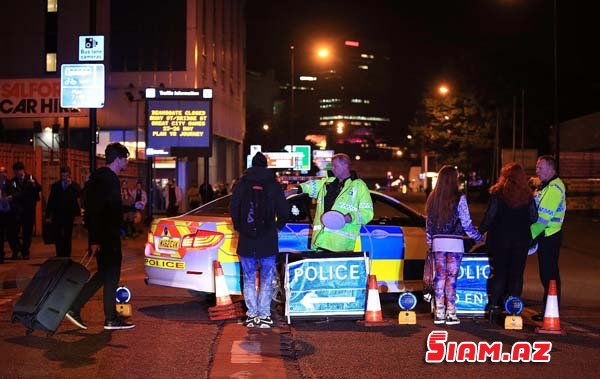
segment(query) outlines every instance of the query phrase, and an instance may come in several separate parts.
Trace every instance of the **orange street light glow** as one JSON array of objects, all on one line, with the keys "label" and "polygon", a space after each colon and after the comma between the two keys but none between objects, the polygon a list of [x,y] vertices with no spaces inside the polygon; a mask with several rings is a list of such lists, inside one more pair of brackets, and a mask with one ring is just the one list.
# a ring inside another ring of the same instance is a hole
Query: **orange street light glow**
[{"label": "orange street light glow", "polygon": [[322,48],[318,50],[317,55],[321,58],[325,58],[329,57],[329,50],[325,48]]},{"label": "orange street light glow", "polygon": [[439,93],[443,95],[445,95],[449,92],[449,88],[447,86],[443,85],[441,85],[438,89]]}]

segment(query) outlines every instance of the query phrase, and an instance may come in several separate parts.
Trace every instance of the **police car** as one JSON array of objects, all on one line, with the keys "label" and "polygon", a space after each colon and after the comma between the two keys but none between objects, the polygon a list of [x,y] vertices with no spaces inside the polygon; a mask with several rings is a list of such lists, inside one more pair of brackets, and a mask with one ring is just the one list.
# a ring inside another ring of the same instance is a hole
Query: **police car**
[{"label": "police car", "polygon": [[[241,270],[236,250],[239,236],[234,230],[229,211],[231,195],[227,195],[177,217],[157,219],[152,223],[145,248],[144,263],[147,283],[210,293],[214,293],[213,261],[218,260],[223,268],[228,288],[231,294],[241,294]],[[423,266],[427,249],[425,238],[425,217],[394,198],[378,192],[371,191],[374,208],[374,219],[361,228],[360,239],[356,241],[355,251],[368,251],[370,272],[377,276],[380,292],[400,292],[406,290],[421,290]],[[287,224],[279,234],[279,253],[310,252],[311,226],[315,212],[315,202],[303,193],[289,196],[290,216]]]}]

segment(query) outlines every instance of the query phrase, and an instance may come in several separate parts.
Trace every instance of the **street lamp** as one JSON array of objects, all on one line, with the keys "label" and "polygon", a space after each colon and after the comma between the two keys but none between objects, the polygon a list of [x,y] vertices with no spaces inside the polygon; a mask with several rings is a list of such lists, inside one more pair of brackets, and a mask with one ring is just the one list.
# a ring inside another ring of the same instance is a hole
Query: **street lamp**
[{"label": "street lamp", "polygon": [[324,59],[329,57],[329,50],[326,48],[320,48],[317,53],[318,57]]},{"label": "street lamp", "polygon": [[265,123],[262,127],[264,131],[268,131],[270,128],[270,126],[269,125]]},{"label": "street lamp", "polygon": [[441,95],[445,95],[449,93],[449,88],[445,85],[440,85],[438,89],[438,91]]}]

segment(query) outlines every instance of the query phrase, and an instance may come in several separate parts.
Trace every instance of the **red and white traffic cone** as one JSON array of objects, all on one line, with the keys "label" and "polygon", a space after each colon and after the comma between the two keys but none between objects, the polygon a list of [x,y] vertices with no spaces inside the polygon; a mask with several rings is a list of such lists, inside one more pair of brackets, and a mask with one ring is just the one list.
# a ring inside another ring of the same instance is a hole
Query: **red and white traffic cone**
[{"label": "red and white traffic cone", "polygon": [[543,324],[542,328],[536,327],[535,329],[535,333],[550,334],[559,334],[563,335],[566,334],[565,330],[560,327],[560,322],[558,302],[557,293],[556,280],[550,280],[549,285],[547,300],[544,317]]},{"label": "red and white traffic cone", "polygon": [[216,306],[208,308],[209,312],[209,318],[212,320],[222,320],[241,317],[243,316],[243,310],[240,302],[234,304],[229,293],[222,267],[219,261],[214,261],[213,263],[215,283]]},{"label": "red and white traffic cone", "polygon": [[369,275],[366,312],[365,313],[365,319],[357,321],[357,324],[363,326],[381,326],[390,325],[391,323],[387,321],[383,320],[376,276],[374,275]]}]

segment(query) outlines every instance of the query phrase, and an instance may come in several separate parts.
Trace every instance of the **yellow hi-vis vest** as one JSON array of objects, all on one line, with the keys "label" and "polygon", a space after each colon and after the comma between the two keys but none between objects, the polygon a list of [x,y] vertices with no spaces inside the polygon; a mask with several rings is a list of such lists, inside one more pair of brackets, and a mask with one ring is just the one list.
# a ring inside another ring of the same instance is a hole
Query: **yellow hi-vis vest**
[{"label": "yellow hi-vis vest", "polygon": [[560,231],[564,220],[566,209],[566,190],[563,182],[557,177],[549,182],[544,188],[535,195],[535,200],[538,207],[538,220],[530,227],[532,238],[535,238],[544,232],[544,236],[550,236]]},{"label": "yellow hi-vis vest", "polygon": [[302,192],[306,193],[312,198],[317,198],[317,205],[315,214],[311,244],[312,249],[322,248],[332,251],[353,251],[356,245],[356,241],[360,236],[360,230],[361,226],[366,224],[373,219],[373,203],[367,186],[360,178],[352,179],[352,177],[346,180],[342,189],[337,197],[331,210],[335,210],[344,214],[348,214],[352,217],[352,221],[345,224],[343,228],[335,230],[324,227],[321,222],[321,216],[324,212],[324,203],[326,192],[326,184],[333,182],[336,177],[327,177],[319,179],[305,182],[300,185]]}]

